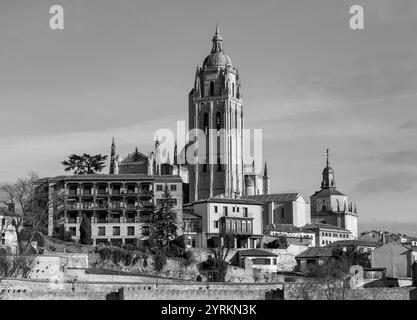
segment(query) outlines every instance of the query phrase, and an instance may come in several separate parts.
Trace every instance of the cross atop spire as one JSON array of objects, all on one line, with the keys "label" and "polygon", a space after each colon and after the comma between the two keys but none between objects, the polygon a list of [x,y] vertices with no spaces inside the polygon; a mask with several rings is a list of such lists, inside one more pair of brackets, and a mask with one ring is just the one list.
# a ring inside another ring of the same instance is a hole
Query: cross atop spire
[{"label": "cross atop spire", "polygon": [[329,149],[326,149],[326,167],[329,167]]},{"label": "cross atop spire", "polygon": [[217,23],[216,27],[216,31],[215,34],[212,39],[213,45],[211,53],[222,52],[223,52],[222,43],[223,40],[219,32],[219,26]]}]

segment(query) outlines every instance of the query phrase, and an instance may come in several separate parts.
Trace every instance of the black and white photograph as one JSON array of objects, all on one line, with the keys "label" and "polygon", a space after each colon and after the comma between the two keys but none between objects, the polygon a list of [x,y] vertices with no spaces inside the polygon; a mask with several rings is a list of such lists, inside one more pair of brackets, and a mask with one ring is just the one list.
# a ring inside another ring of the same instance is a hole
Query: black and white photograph
[{"label": "black and white photograph", "polygon": [[163,319],[238,316],[261,319],[265,307],[277,308],[286,301],[329,300],[417,300],[417,0],[0,0],[0,300],[123,300],[148,301],[149,310]]}]

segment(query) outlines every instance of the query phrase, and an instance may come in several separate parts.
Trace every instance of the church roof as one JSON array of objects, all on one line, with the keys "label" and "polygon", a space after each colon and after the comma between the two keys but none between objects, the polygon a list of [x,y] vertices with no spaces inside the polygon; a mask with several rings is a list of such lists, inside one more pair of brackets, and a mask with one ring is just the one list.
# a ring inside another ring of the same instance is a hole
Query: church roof
[{"label": "church roof", "polygon": [[265,204],[263,203],[274,202],[290,202],[294,201],[302,195],[299,193],[279,193],[277,194],[257,195],[246,196],[242,196],[241,199],[253,200]]},{"label": "church roof", "polygon": [[142,153],[137,150],[139,149],[136,149],[134,153],[130,154],[124,159],[121,162],[121,164],[124,164],[130,162],[138,162],[147,161],[148,159],[148,157]]},{"label": "church roof", "polygon": [[81,175],[60,176],[44,178],[38,180],[39,183],[45,183],[49,181],[77,181],[81,182],[86,181],[131,181],[144,180],[160,182],[169,181],[182,181],[181,177],[177,175],[164,175],[162,176],[158,175],[136,174],[79,174]]},{"label": "church roof", "polygon": [[332,195],[345,196],[344,194],[334,188],[326,188],[319,191],[315,192],[313,196],[316,197],[327,197]]},{"label": "church roof", "polygon": [[218,203],[237,204],[258,205],[262,205],[263,204],[259,202],[254,200],[241,198],[236,198],[238,199],[233,198],[214,196],[216,197],[212,197],[205,199],[201,199],[194,202],[192,203],[206,203],[204,202],[211,203]]},{"label": "church roof", "polygon": [[349,233],[350,233],[350,231],[346,229],[342,228],[332,225],[325,223],[311,223],[313,224],[309,224],[302,228],[307,230],[312,229],[317,229],[322,230],[320,229],[331,230],[343,231]]}]

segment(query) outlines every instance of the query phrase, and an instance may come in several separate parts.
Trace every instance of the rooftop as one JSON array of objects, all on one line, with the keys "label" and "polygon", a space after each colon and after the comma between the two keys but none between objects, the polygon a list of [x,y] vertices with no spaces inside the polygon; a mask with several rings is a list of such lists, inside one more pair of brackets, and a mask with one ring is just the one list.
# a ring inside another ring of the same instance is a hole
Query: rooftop
[{"label": "rooftop", "polygon": [[215,197],[211,197],[207,199],[203,199],[193,202],[193,204],[200,203],[215,203],[234,204],[238,204],[257,205],[262,205],[262,203],[249,199],[236,198],[221,197],[217,196]]},{"label": "rooftop", "polygon": [[248,250],[243,250],[239,251],[239,255],[242,256],[250,256],[263,257],[267,257],[276,256],[278,255],[264,250],[256,249],[246,249]]},{"label": "rooftop", "polygon": [[377,247],[383,244],[382,243],[382,242],[371,241],[353,240],[340,240],[342,241],[337,241],[327,245],[327,246],[331,247],[335,247],[354,246],[360,246]]},{"label": "rooftop", "polygon": [[242,196],[241,199],[245,199],[252,200],[262,203],[275,202],[290,202],[294,201],[302,195],[299,193],[276,193],[278,194],[258,195],[246,196]]},{"label": "rooftop", "polygon": [[171,181],[176,181],[181,182],[182,180],[180,176],[176,175],[157,175],[135,174],[84,174],[82,175],[75,175],[65,176],[65,175],[53,177],[49,177],[43,178],[38,180],[39,183],[45,183],[50,181],[54,182],[65,181],[136,181],[140,180]]},{"label": "rooftop", "polygon": [[285,232],[290,233],[305,232],[302,228],[289,224],[270,224],[265,227],[265,230],[270,231]]},{"label": "rooftop", "polygon": [[336,195],[343,196],[345,195],[334,188],[330,188],[328,189],[323,189],[314,193],[313,196],[316,197],[327,197],[332,195]]},{"label": "rooftop", "polygon": [[324,223],[313,223],[305,226],[303,229],[317,229],[322,230],[320,229],[331,230],[336,230],[340,232],[340,231],[348,233],[350,233],[350,231],[336,226]]},{"label": "rooftop", "polygon": [[332,251],[333,249],[329,247],[311,247],[296,256],[296,258],[300,258],[325,257],[331,257],[333,256]]}]

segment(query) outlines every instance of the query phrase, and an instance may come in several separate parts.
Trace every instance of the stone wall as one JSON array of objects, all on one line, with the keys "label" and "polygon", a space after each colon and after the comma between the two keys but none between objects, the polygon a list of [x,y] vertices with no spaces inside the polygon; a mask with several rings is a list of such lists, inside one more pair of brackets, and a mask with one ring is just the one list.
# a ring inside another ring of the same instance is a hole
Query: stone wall
[{"label": "stone wall", "polygon": [[277,284],[259,285],[243,284],[209,284],[171,285],[149,286],[145,285],[137,286],[125,286],[119,289],[119,296],[121,300],[264,300],[269,298],[273,292],[282,292],[282,284]]},{"label": "stone wall", "polygon": [[[398,288],[376,288],[354,289],[345,289],[344,294],[340,288],[335,291],[335,299],[352,300],[417,300],[417,289],[414,287],[400,287]],[[284,284],[284,300],[328,300],[328,290],[324,289],[317,289],[317,288],[307,284]]]}]

